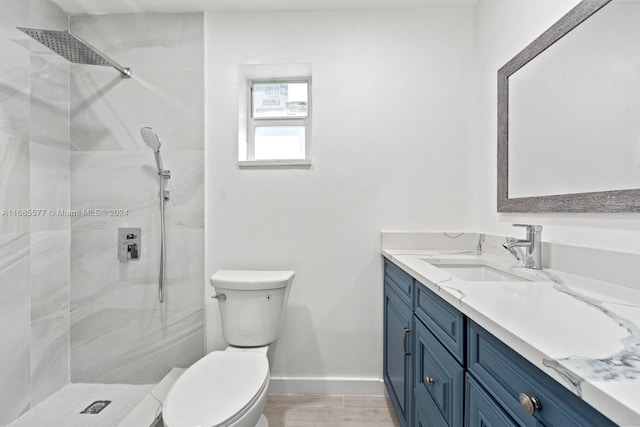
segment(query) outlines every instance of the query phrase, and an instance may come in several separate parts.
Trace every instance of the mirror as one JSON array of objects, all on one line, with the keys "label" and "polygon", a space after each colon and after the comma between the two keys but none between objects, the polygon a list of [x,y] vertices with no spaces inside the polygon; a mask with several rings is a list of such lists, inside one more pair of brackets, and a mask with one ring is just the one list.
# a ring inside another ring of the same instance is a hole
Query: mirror
[{"label": "mirror", "polygon": [[640,96],[640,54],[637,49],[640,32],[636,17],[640,16],[640,1],[626,0],[584,0],[498,71],[498,212],[640,212]]}]

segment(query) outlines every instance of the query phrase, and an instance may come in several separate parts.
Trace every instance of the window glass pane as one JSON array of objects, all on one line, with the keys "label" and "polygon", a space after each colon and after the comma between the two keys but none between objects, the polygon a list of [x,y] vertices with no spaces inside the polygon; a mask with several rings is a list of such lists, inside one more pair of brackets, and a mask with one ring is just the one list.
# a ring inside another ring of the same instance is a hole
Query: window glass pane
[{"label": "window glass pane", "polygon": [[252,114],[254,118],[273,118],[296,117],[307,117],[308,113],[308,83],[304,82],[300,83],[290,83],[274,82],[272,83],[254,83],[252,93]]},{"label": "window glass pane", "polygon": [[294,159],[305,159],[305,126],[256,126],[254,137],[254,156],[255,160]]}]

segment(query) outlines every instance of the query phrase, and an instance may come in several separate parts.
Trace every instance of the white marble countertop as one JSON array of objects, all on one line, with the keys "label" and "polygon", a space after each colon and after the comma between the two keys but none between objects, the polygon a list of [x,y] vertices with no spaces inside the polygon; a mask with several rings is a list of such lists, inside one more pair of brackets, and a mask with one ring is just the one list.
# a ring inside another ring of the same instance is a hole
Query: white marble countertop
[{"label": "white marble countertop", "polygon": [[[640,327],[640,291],[552,269],[537,271],[526,269],[514,260],[473,251],[401,250],[383,250],[383,255],[516,351],[539,368],[615,422],[622,426],[640,426]],[[529,282],[514,281],[486,282],[463,281],[424,260],[439,260],[446,259],[469,263],[481,259],[484,263],[538,280]]]}]

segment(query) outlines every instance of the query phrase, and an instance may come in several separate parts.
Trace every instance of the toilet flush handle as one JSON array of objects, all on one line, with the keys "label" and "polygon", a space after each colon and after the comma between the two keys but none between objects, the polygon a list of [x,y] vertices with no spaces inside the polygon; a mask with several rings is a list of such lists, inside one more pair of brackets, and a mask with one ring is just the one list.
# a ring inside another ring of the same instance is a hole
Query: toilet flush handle
[{"label": "toilet flush handle", "polygon": [[226,296],[223,292],[223,294],[213,295],[212,298],[216,299],[220,302],[222,302],[226,300]]}]

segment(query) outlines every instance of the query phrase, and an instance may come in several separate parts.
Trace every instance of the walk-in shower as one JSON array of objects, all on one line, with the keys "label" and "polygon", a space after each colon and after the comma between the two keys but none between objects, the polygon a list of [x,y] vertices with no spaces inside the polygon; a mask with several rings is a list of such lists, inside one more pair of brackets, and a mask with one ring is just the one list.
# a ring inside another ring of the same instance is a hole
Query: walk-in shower
[{"label": "walk-in shower", "polygon": [[160,303],[164,303],[164,286],[166,257],[165,234],[165,204],[169,199],[169,192],[166,188],[166,182],[170,177],[170,171],[163,169],[160,153],[160,148],[161,144],[157,135],[150,127],[143,127],[140,131],[141,136],[147,146],[152,149],[154,153],[158,171],[160,187],[159,195],[160,201],[160,215],[161,223],[160,238],[161,242],[160,247],[160,261],[158,285],[159,285],[159,299]]},{"label": "walk-in shower", "polygon": [[21,27],[16,27],[21,31],[28,35],[37,41],[68,60],[73,63],[93,65],[110,66],[118,70],[123,78],[130,78],[132,74],[131,69],[123,67],[79,37],[68,30],[60,31],[29,28]]}]

